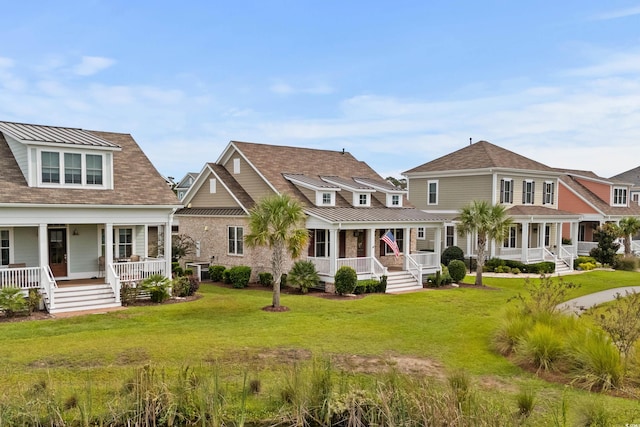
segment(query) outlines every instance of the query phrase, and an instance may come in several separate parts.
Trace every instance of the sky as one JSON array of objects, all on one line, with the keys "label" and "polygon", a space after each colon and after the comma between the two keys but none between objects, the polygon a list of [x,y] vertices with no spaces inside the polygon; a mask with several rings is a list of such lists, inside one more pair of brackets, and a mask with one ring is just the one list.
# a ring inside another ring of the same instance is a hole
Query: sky
[{"label": "sky", "polygon": [[401,173],[482,139],[553,167],[590,170],[606,178],[640,166],[640,1],[609,0],[467,1],[290,0],[218,1],[29,0],[21,2],[4,0],[0,30],[0,120],[131,134],[161,174],[179,179],[189,172],[200,172],[206,162],[215,162],[231,140],[348,151],[383,176],[401,177]]}]

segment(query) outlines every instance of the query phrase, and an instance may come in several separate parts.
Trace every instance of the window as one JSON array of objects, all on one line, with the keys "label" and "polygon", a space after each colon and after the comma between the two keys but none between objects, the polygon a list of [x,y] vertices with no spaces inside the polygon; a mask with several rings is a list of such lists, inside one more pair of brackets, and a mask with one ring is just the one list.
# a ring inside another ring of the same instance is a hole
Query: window
[{"label": "window", "polygon": [[217,190],[217,184],[216,179],[210,179],[209,184],[209,190],[211,194],[215,194]]},{"label": "window", "polygon": [[613,192],[613,204],[615,205],[622,206],[626,206],[627,204],[627,190],[626,188],[618,187],[614,187]]},{"label": "window", "polygon": [[533,181],[524,181],[523,184],[523,192],[522,203],[525,204],[534,204],[535,184]]},{"label": "window", "polygon": [[359,197],[359,205],[362,206],[367,206],[368,204],[368,195],[366,194],[360,194]]},{"label": "window", "polygon": [[417,239],[422,240],[426,239],[425,238],[425,227],[418,227],[417,230]]},{"label": "window", "polygon": [[325,205],[332,205],[332,193],[322,193],[322,204]]},{"label": "window", "polygon": [[60,166],[59,153],[55,152],[48,152],[44,151],[41,153],[42,171],[42,183],[60,183]]},{"label": "window", "polygon": [[578,233],[578,241],[580,242],[584,242],[585,240],[585,236],[586,228],[584,224],[580,224],[579,226]]},{"label": "window", "polygon": [[130,228],[121,228],[117,230],[118,234],[117,243],[117,258],[129,258],[133,253],[133,230]]},{"label": "window", "polygon": [[500,203],[513,203],[513,179],[501,179],[500,196]]},{"label": "window", "polygon": [[64,153],[64,160],[65,182],[67,184],[82,184],[82,158],[81,154],[75,153]]},{"label": "window", "polygon": [[430,205],[434,205],[438,204],[438,181],[428,181],[428,185],[427,204]]},{"label": "window", "polygon": [[234,160],[233,158],[233,173],[235,174],[239,174],[240,172],[240,160],[239,158],[235,158]]},{"label": "window", "polygon": [[232,255],[243,255],[243,227],[231,226],[228,229],[228,253]]},{"label": "window", "polygon": [[92,155],[88,154],[85,156],[86,160],[86,184],[91,185],[103,185],[103,174],[102,155]]},{"label": "window", "polygon": [[446,237],[446,247],[454,246],[455,242],[455,230],[454,226],[446,226],[446,231],[445,229]]},{"label": "window", "polygon": [[554,204],[554,182],[545,182],[544,185],[543,204]]},{"label": "window", "polygon": [[631,200],[634,202],[638,202],[639,200],[639,194],[637,193],[633,193],[631,196]]},{"label": "window", "polygon": [[9,230],[0,230],[0,265],[7,266],[10,262],[10,251]]},{"label": "window", "polygon": [[545,225],[544,244],[544,246],[549,246],[550,244],[550,227],[549,225]]},{"label": "window", "polygon": [[309,250],[309,256],[314,257],[330,257],[330,236],[328,230],[322,229],[316,229],[311,231],[311,240]]},{"label": "window", "polygon": [[[403,253],[404,243],[404,229],[391,229],[391,231],[397,244],[400,253]],[[393,251],[385,242],[381,241],[381,243],[383,250],[383,255],[390,255],[394,256],[395,255]],[[385,230],[381,230],[381,238],[386,232]]]},{"label": "window", "polygon": [[392,195],[391,198],[391,205],[394,206],[400,206],[400,196],[398,195]]},{"label": "window", "polygon": [[517,240],[517,230],[516,226],[511,226],[509,229],[508,234],[504,241],[503,246],[505,248],[516,248]]}]

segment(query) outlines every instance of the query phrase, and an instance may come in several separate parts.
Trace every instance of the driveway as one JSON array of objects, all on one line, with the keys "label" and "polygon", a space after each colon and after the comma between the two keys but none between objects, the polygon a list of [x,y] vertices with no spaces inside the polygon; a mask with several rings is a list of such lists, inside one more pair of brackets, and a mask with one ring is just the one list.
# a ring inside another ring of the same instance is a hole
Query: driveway
[{"label": "driveway", "polygon": [[594,306],[610,301],[615,300],[617,294],[624,296],[627,292],[630,293],[635,292],[640,294],[640,286],[633,286],[629,287],[623,287],[611,289],[590,294],[569,300],[557,306],[558,309],[565,312],[570,312],[576,315],[580,315],[581,313]]}]

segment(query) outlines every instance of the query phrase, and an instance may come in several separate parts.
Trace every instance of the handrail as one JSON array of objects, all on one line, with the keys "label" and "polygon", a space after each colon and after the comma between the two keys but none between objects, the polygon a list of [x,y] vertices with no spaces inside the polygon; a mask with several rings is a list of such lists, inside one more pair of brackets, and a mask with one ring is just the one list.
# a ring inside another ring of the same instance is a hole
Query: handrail
[{"label": "handrail", "polygon": [[556,261],[557,257],[554,253],[550,252],[546,247],[541,249],[543,249],[543,260],[546,261],[550,259],[554,262]]},{"label": "handrail", "polygon": [[387,275],[388,271],[386,267],[381,264],[379,260],[375,257],[371,257],[372,263],[372,275],[373,275],[375,279],[380,280],[383,275]]},{"label": "handrail", "polygon": [[559,256],[561,261],[571,269],[573,270],[573,268],[574,254],[563,247],[561,245],[560,250],[560,254]]},{"label": "handrail", "polygon": [[41,279],[40,288],[45,295],[49,311],[55,308],[55,300],[54,302],[55,294],[54,289],[58,287],[54,276],[51,270],[49,265],[40,268]]},{"label": "handrail", "polygon": [[114,268],[112,263],[107,263],[105,271],[106,271],[106,280],[109,285],[114,293],[116,302],[119,303],[121,302],[120,293],[121,283],[119,275],[116,272]]},{"label": "handrail", "polygon": [[406,258],[408,262],[408,271],[414,278],[418,283],[422,283],[421,277],[422,275],[422,266],[415,261],[411,256],[406,257]]}]

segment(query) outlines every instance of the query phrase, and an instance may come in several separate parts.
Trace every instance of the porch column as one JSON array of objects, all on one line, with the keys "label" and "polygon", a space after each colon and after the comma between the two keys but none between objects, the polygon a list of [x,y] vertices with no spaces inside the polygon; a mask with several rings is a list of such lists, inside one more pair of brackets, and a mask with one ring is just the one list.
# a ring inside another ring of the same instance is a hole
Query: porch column
[{"label": "porch column", "polygon": [[[538,237],[538,247],[542,248],[546,247],[545,241],[546,233],[546,229],[547,223],[545,222],[541,222],[539,230],[542,232],[539,232]],[[551,240],[550,243],[551,245]]]},{"label": "porch column", "polygon": [[404,234],[403,248],[399,248],[405,256],[403,258],[403,270],[407,270],[408,268],[408,258],[410,254],[411,244],[411,229],[409,228],[405,228],[403,232]]},{"label": "porch column", "polygon": [[560,256],[561,252],[562,244],[562,223],[558,222],[557,224],[556,222],[556,239],[557,249],[556,256]]},{"label": "porch column", "polygon": [[527,263],[528,258],[529,238],[529,229],[530,223],[528,222],[523,222],[522,225],[522,243],[521,260],[523,263]]},{"label": "porch column", "polygon": [[38,233],[38,237],[39,263],[40,267],[48,267],[48,249],[47,224],[39,224]]},{"label": "porch column", "polygon": [[105,234],[105,272],[109,265],[113,264],[114,257],[113,248],[113,223],[106,223],[104,232]]},{"label": "porch column", "polygon": [[337,261],[339,249],[339,241],[338,234],[339,236],[338,230],[334,229],[329,229],[330,253],[330,273],[333,277],[337,271]]},{"label": "porch column", "polygon": [[171,261],[172,263],[172,246],[171,229],[172,231],[171,216],[169,219],[164,225],[164,251],[165,267],[166,271],[165,275],[169,278],[171,278],[172,270]]},{"label": "porch column", "polygon": [[575,221],[575,222],[570,223],[570,236],[572,244],[573,250],[573,256],[577,256],[578,252],[578,248],[579,228],[579,221]]},{"label": "porch column", "polygon": [[434,239],[437,244],[434,244],[434,251],[437,255],[437,259],[440,259],[441,257],[442,248],[443,244],[442,239],[442,227],[437,227],[439,228],[435,228]]}]

